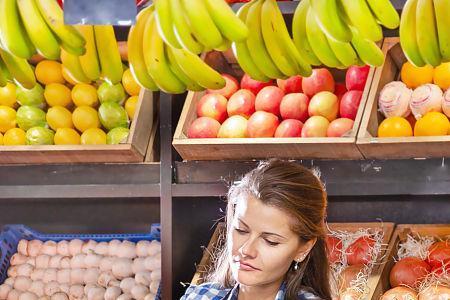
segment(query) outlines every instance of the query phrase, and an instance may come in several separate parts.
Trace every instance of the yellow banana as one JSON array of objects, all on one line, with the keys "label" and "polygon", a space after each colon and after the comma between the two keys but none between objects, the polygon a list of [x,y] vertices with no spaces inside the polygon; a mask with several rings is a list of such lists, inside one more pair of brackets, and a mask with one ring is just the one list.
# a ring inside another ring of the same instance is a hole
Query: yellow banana
[{"label": "yellow banana", "polygon": [[194,38],[182,9],[182,4],[181,6],[180,0],[169,0],[171,5],[171,9],[173,18],[173,27],[174,33],[178,41],[183,48],[190,51],[195,54],[200,54],[204,48],[202,44],[201,44]]},{"label": "yellow banana", "polygon": [[0,48],[0,55],[7,68],[11,75],[15,83],[21,86],[26,89],[32,89],[36,84],[36,80],[34,72],[31,66],[26,59],[15,56],[4,49]]},{"label": "yellow banana", "polygon": [[36,2],[40,12],[47,24],[61,42],[61,45],[66,51],[78,56],[83,54],[78,53],[84,53],[83,49],[85,45],[85,41],[83,37],[74,27],[69,25],[65,25],[64,20],[63,12],[61,8],[58,4],[56,0],[36,0]]},{"label": "yellow banana", "polygon": [[441,56],[439,46],[438,36],[435,19],[433,3],[433,0],[418,0],[417,6],[416,17],[416,30],[417,40],[419,47],[419,51],[422,57],[426,63],[431,65],[435,67],[441,64]]},{"label": "yellow banana", "polygon": [[307,38],[306,29],[306,19],[309,7],[309,0],[302,0],[298,5],[295,11],[293,19],[292,26],[293,40],[300,54],[309,64],[317,66],[322,64],[314,53],[312,48]]},{"label": "yellow banana", "polygon": [[346,43],[334,40],[334,39],[327,37],[329,46],[331,48],[335,55],[342,64],[343,66],[348,68],[348,67],[359,64],[358,63],[358,56],[354,49],[350,43]]},{"label": "yellow banana", "polygon": [[137,16],[136,23],[135,25],[131,27],[128,37],[128,57],[130,69],[136,81],[144,88],[154,91],[158,91],[159,89],[153,80],[148,72],[145,64],[143,48],[143,37],[145,28],[148,18],[153,11],[153,7],[147,7],[140,12]]},{"label": "yellow banana", "polygon": [[450,1],[446,0],[434,0],[434,5],[439,41],[441,55],[443,60],[450,63],[450,19],[449,15],[450,9]]},{"label": "yellow banana", "polygon": [[144,31],[143,40],[144,58],[147,69],[158,88],[167,93],[178,94],[182,93],[186,90],[186,86],[181,82],[171,70],[165,55],[164,46],[164,42],[159,35],[154,15],[152,12],[148,18]]},{"label": "yellow banana", "polygon": [[112,25],[95,25],[94,29],[96,45],[100,63],[102,78],[112,84],[116,84],[120,82],[123,74],[123,70],[121,58],[118,46],[113,27]]},{"label": "yellow banana", "polygon": [[6,66],[0,56],[0,87],[5,87],[7,84],[12,78],[10,78],[10,74]]},{"label": "yellow banana", "polygon": [[176,37],[174,33],[173,24],[173,18],[172,14],[171,5],[168,0],[154,0],[155,14],[155,18],[159,34],[166,44],[176,48],[182,48]]},{"label": "yellow banana", "polygon": [[[246,42],[233,42],[232,46],[233,52],[242,70],[246,73],[252,78],[256,80],[266,82],[271,79],[265,75],[258,67],[252,59],[251,55]],[[254,2],[250,2],[245,4],[238,10],[237,15],[244,23],[246,20],[249,9]]]},{"label": "yellow banana", "polygon": [[350,22],[360,33],[363,37],[370,40],[375,42],[380,41],[383,37],[383,35],[381,27],[376,20],[371,11],[366,1],[367,0],[340,0],[343,8],[345,12],[346,16]]},{"label": "yellow banana", "polygon": [[347,25],[342,18],[338,9],[337,2],[335,2],[340,0],[312,0],[310,4],[316,16],[316,20],[323,31],[327,35],[333,39],[342,42],[350,42],[352,36],[351,31]]},{"label": "yellow banana", "polygon": [[225,1],[221,0],[220,1],[214,0],[204,0],[207,8],[214,22],[224,37],[231,41],[243,41],[249,36],[249,31],[245,23],[240,20],[234,13],[229,5]]},{"label": "yellow banana", "polygon": [[43,56],[48,59],[55,60],[59,59],[60,55],[60,46],[58,41],[53,33],[50,29],[41,15],[37,6],[35,0],[17,0],[17,3],[22,20],[25,28],[32,42],[36,48],[39,53]]},{"label": "yellow banana", "polygon": [[395,29],[399,26],[400,22],[400,18],[395,8],[389,0],[366,0],[372,12],[375,16],[379,23],[386,27],[390,29]]},{"label": "yellow banana", "polygon": [[174,55],[171,47],[167,45],[165,45],[166,56],[167,56],[169,62],[170,68],[177,78],[185,84],[188,90],[193,91],[201,91],[205,90],[205,88],[201,86],[187,75],[186,74],[178,64]]},{"label": "yellow banana", "polygon": [[223,41],[222,35],[212,19],[203,0],[180,0],[183,8],[184,13],[188,20],[189,25],[192,32],[196,39],[206,47],[213,48],[217,47],[221,45]]},{"label": "yellow banana", "polygon": [[215,48],[214,49],[214,50],[224,52],[231,48],[232,42],[229,40],[225,38],[224,37],[222,44]]},{"label": "yellow banana", "polygon": [[101,74],[100,68],[100,64],[97,52],[96,44],[95,39],[94,30],[92,25],[76,25],[75,27],[83,36],[86,42],[86,53],[79,57],[80,63],[84,73],[90,80],[95,81],[99,79]]},{"label": "yellow banana", "polygon": [[16,4],[16,0],[0,0],[0,40],[5,50],[18,57],[28,59],[34,54],[36,50],[32,44],[20,18],[19,10]]},{"label": "yellow banana", "polygon": [[353,33],[352,44],[358,54],[359,58],[366,64],[372,66],[378,67],[383,65],[384,61],[384,55],[382,51],[378,46],[378,45],[371,41],[366,39],[355,29],[351,28]]},{"label": "yellow banana", "polygon": [[404,53],[408,60],[414,65],[418,67],[422,67],[426,65],[426,64],[421,55],[419,49],[416,32],[416,18],[417,0],[407,0],[404,7],[402,12],[399,31],[400,39],[400,43]]},{"label": "yellow banana", "polygon": [[307,13],[306,26],[306,31],[308,40],[310,45],[314,45],[313,51],[320,61],[325,65],[329,67],[337,67],[341,65],[341,63],[335,55],[330,46],[327,39],[326,35],[322,32],[320,27],[318,24],[314,15],[314,11],[310,8]]},{"label": "yellow banana", "polygon": [[83,70],[80,62],[78,56],[76,56],[70,53],[63,49],[61,49],[61,61],[63,65],[77,82],[90,83],[91,81],[86,75]]}]

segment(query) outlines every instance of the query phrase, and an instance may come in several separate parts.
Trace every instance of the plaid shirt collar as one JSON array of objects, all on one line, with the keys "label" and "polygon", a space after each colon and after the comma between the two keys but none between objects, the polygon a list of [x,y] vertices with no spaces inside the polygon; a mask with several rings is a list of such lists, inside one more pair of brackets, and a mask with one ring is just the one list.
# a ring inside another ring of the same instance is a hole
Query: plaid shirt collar
[{"label": "plaid shirt collar", "polygon": [[[238,299],[239,289],[239,284],[236,284],[232,290],[228,292],[230,293],[229,294],[228,298],[225,299],[227,300],[236,300]],[[286,285],[283,281],[283,283],[278,291],[274,300],[284,300],[285,293],[286,289]]]}]

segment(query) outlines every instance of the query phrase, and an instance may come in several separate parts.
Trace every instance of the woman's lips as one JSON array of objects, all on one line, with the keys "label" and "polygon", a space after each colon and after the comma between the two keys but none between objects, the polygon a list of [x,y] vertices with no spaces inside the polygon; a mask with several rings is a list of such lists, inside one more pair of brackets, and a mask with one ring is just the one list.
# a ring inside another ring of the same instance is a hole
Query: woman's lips
[{"label": "woman's lips", "polygon": [[236,262],[239,264],[239,268],[240,270],[249,271],[254,271],[261,270],[255,267],[250,264],[240,261]]}]

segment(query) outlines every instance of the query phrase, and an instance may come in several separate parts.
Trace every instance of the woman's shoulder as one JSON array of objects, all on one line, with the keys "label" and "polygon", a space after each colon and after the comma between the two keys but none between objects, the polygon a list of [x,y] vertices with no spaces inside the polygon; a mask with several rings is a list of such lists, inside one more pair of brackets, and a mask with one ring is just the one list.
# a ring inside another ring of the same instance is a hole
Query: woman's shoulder
[{"label": "woman's shoulder", "polygon": [[305,287],[304,286],[298,294],[297,300],[324,300],[319,296],[318,296],[312,288]]},{"label": "woman's shoulder", "polygon": [[216,300],[223,299],[227,294],[231,290],[222,287],[219,283],[214,283],[208,282],[210,283],[206,283],[199,285],[190,285],[186,291],[184,296],[182,296],[180,300]]}]

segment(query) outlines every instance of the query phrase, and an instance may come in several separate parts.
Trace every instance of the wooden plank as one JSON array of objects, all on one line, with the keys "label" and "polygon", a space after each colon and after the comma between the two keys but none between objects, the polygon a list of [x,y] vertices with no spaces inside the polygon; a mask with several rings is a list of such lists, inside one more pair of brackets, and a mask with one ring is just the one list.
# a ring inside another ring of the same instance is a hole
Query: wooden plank
[{"label": "wooden plank", "polygon": [[130,134],[128,139],[128,143],[133,145],[134,148],[144,157],[147,151],[147,147],[149,146],[149,142],[154,121],[155,108],[154,93],[150,91],[145,89],[141,89],[137,106],[135,113],[135,122],[132,122],[130,129]]}]

